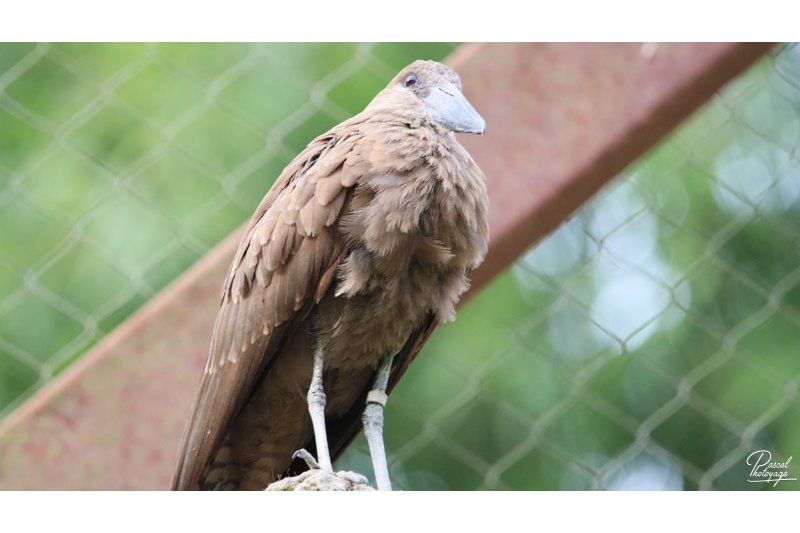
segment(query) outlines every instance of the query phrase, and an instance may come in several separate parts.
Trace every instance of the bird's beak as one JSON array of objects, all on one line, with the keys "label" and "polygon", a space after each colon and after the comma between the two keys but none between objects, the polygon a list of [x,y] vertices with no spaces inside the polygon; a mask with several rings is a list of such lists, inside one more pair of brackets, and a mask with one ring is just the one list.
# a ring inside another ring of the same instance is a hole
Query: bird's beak
[{"label": "bird's beak", "polygon": [[456,132],[482,134],[486,131],[486,124],[484,120],[476,111],[458,88],[452,84],[447,84],[446,86],[433,88],[423,100],[432,118],[452,131]]}]

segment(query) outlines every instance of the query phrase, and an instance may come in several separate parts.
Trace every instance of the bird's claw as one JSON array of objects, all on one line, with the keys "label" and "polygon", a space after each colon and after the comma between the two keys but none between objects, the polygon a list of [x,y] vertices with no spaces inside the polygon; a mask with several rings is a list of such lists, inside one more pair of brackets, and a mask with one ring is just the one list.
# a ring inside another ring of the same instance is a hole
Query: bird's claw
[{"label": "bird's claw", "polygon": [[306,463],[309,469],[316,470],[322,469],[320,465],[314,457],[306,449],[302,448],[293,453],[292,459],[302,459]]},{"label": "bird's claw", "polygon": [[271,491],[369,491],[375,489],[369,485],[366,477],[360,474],[348,471],[330,472],[320,469],[312,469],[293,477],[281,479],[269,485],[266,490]]},{"label": "bird's claw", "polygon": [[367,477],[359,473],[351,471],[340,471],[335,473],[339,478],[344,480],[348,482],[354,486],[369,486],[369,481]]}]

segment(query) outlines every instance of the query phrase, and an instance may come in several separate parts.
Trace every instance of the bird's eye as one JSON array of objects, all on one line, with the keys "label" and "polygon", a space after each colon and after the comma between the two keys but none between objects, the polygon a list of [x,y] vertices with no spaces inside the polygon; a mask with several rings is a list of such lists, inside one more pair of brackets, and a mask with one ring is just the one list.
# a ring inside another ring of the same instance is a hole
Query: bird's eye
[{"label": "bird's eye", "polygon": [[417,82],[417,78],[416,74],[412,73],[410,73],[405,77],[404,84],[405,87],[410,87],[414,86]]}]

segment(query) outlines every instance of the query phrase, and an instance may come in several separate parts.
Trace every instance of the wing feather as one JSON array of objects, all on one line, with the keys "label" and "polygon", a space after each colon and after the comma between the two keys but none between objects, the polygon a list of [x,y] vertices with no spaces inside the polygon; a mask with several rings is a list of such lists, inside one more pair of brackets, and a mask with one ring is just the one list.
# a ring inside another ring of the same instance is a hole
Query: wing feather
[{"label": "wing feather", "polygon": [[[224,284],[221,303],[212,337],[209,356],[201,381],[199,391],[186,426],[180,448],[173,489],[194,489],[199,487],[201,477],[218,450],[232,422],[240,411],[269,364],[296,329],[297,322],[307,315],[309,307],[317,303],[332,282],[344,246],[333,229],[344,207],[348,189],[342,182],[341,167],[358,143],[357,136],[328,134],[313,141],[284,171],[259,205],[244,234]],[[318,197],[316,193],[318,180],[325,180]]]}]

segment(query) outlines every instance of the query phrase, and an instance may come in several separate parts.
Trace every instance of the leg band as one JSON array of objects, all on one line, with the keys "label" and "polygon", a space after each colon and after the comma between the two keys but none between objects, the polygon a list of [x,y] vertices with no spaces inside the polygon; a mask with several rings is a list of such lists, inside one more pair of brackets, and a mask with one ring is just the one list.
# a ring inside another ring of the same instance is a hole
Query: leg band
[{"label": "leg band", "polygon": [[372,403],[380,405],[385,408],[388,399],[388,395],[382,391],[373,389],[369,391],[367,395],[366,402],[368,404]]}]

